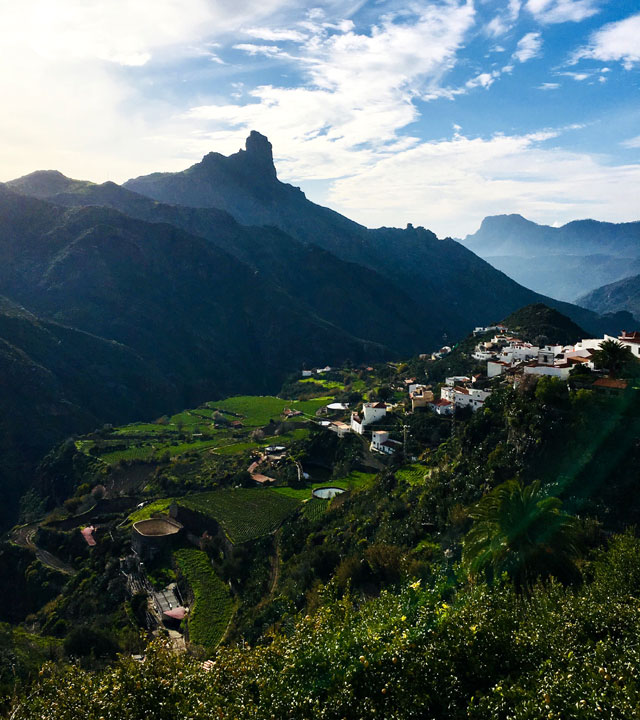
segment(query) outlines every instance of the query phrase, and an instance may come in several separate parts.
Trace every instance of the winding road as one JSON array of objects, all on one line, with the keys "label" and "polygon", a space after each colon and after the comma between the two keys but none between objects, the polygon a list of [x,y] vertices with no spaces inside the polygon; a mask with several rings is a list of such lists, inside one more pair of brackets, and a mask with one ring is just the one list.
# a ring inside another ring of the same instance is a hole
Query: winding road
[{"label": "winding road", "polygon": [[75,569],[46,550],[38,547],[35,542],[35,536],[39,527],[38,523],[33,523],[15,529],[11,534],[10,540],[18,546],[32,550],[41,563],[49,568],[67,575],[72,575],[76,573]]}]

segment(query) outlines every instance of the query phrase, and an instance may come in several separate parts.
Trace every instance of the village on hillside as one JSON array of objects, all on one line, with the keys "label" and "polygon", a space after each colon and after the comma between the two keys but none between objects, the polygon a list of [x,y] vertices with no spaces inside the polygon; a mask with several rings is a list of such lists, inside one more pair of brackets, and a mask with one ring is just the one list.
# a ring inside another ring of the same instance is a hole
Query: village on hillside
[{"label": "village on hillside", "polygon": [[[496,386],[506,383],[516,387],[529,376],[549,376],[566,382],[573,372],[579,373],[585,370],[592,374],[590,386],[595,391],[615,393],[624,392],[628,387],[628,381],[610,376],[607,368],[596,368],[595,355],[604,342],[612,342],[628,349],[633,357],[640,358],[640,332],[623,332],[616,337],[605,334],[603,338],[584,338],[572,345],[547,343],[538,345],[523,340],[503,325],[474,328],[473,335],[479,338],[470,357],[484,366],[484,372],[468,375],[451,375],[438,385],[412,377],[404,378],[402,385],[395,385],[392,389],[406,394],[404,401],[384,402],[367,402],[345,414],[349,407],[342,403],[331,403],[318,412],[333,415],[331,420],[323,420],[319,423],[342,438],[350,432],[360,435],[371,432],[370,450],[387,455],[392,455],[402,448],[402,442],[390,438],[390,432],[380,428],[388,414],[395,411],[414,412],[419,409],[426,409],[440,416],[452,416],[456,410],[468,408],[474,412],[481,408]],[[420,355],[421,359],[441,360],[454,350],[447,346],[429,355]],[[330,366],[320,369],[302,371],[302,378],[312,378],[331,371]]]}]

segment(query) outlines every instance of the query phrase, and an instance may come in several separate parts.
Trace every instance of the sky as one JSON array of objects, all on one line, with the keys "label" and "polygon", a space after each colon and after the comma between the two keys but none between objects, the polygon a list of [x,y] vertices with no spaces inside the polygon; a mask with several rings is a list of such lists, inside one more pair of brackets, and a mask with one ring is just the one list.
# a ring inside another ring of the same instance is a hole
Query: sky
[{"label": "sky", "polygon": [[0,115],[0,182],[40,169],[56,169],[73,178],[119,182],[149,172],[183,170],[211,150],[229,154],[241,148],[250,130],[258,130],[271,139],[279,179],[301,187],[309,198],[371,227],[422,225],[442,236],[462,237],[477,230],[484,216],[515,212],[537,222],[555,225],[586,217],[616,222],[640,219],[640,0],[445,0],[422,2],[343,0],[134,0],[0,0],[0,90],[4,108]]}]

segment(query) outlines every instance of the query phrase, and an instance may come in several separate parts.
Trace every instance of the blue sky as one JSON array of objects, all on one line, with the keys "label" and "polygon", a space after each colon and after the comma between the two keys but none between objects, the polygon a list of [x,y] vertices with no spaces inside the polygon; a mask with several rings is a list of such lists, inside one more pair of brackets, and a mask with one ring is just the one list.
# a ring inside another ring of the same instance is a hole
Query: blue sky
[{"label": "blue sky", "polygon": [[294,2],[275,0],[28,0],[18,3],[0,0],[0,85],[6,108],[0,121],[0,181],[38,169],[55,168],[73,177],[118,181],[156,170],[180,170],[213,149],[227,154],[241,147],[249,130],[258,129],[272,140],[279,178],[302,187],[309,197],[370,226],[421,224],[442,235],[462,236],[475,230],[485,215],[516,211],[536,221],[557,225],[582,216],[614,221],[640,219],[640,0],[442,0],[435,2],[358,1]]}]

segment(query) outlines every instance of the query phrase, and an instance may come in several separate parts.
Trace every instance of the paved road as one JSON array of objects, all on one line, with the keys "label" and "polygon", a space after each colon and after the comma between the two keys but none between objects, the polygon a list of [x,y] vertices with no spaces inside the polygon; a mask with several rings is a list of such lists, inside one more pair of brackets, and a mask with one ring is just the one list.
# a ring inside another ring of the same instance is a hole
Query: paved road
[{"label": "paved road", "polygon": [[33,551],[38,559],[46,566],[61,573],[69,575],[75,574],[75,569],[46,550],[38,547],[35,543],[35,536],[39,527],[38,523],[34,523],[19,528],[12,532],[11,539],[15,544],[29,549]]}]

